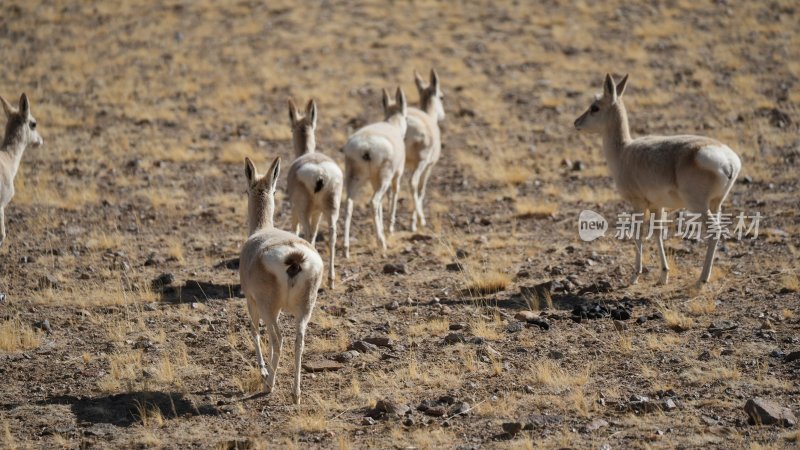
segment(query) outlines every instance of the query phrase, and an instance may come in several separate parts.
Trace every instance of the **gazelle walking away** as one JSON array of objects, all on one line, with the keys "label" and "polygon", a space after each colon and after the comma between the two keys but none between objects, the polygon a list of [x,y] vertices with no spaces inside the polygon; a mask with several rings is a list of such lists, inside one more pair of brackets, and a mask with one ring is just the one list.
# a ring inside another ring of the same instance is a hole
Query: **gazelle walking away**
[{"label": "gazelle walking away", "polygon": [[[259,175],[252,160],[245,158],[245,169],[248,185],[248,205],[249,237],[242,247],[240,258],[240,276],[241,288],[246,297],[251,323],[251,334],[254,340],[258,363],[267,393],[273,391],[282,345],[282,337],[278,319],[283,310],[294,317],[296,322],[294,383],[293,390],[293,402],[298,405],[300,397],[301,360],[304,346],[306,328],[311,316],[322,277],[323,263],[318,253],[309,243],[294,234],[274,228],[273,221],[275,202],[274,197],[280,169],[280,158],[276,158],[265,175]],[[269,369],[265,366],[259,335],[259,320],[264,320],[269,337]]]},{"label": "gazelle walking away", "polygon": [[412,218],[411,230],[416,232],[418,225],[425,226],[426,222],[423,210],[423,204],[428,178],[431,171],[441,155],[441,135],[438,122],[444,120],[443,94],[440,86],[438,74],[432,69],[430,75],[430,83],[426,84],[420,75],[415,71],[415,82],[420,98],[420,108],[408,107],[408,129],[405,137],[406,155],[406,167],[411,170],[410,187],[414,204],[414,212]]},{"label": "gazelle walking away", "polygon": [[313,99],[308,102],[306,109],[305,116],[301,116],[294,102],[289,99],[289,114],[296,158],[290,167],[288,174],[288,194],[292,209],[292,221],[295,232],[299,234],[299,224],[303,225],[305,237],[314,247],[321,217],[324,215],[329,225],[329,261],[328,274],[329,288],[334,289],[335,274],[334,263],[337,234],[337,222],[340,208],[343,179],[342,171],[332,158],[316,152],[315,132],[317,120],[317,107]]},{"label": "gazelle walking away", "polygon": [[374,223],[378,240],[383,250],[387,248],[384,234],[382,200],[385,194],[390,188],[389,201],[391,206],[389,232],[394,233],[396,209],[401,178],[404,170],[405,156],[404,138],[407,130],[407,104],[404,92],[398,86],[393,103],[387,90],[383,89],[383,105],[385,116],[385,121],[368,125],[355,132],[348,140],[344,147],[346,161],[345,178],[347,197],[344,244],[345,256],[349,259],[349,236],[353,205],[353,197],[357,195],[361,187],[368,182],[372,184],[374,192],[371,201]]},{"label": "gazelle walking away", "polygon": [[6,235],[5,222],[5,209],[15,194],[14,185],[14,180],[19,169],[24,152],[29,145],[42,146],[43,140],[37,129],[37,123],[30,111],[30,103],[27,96],[23,93],[20,98],[17,109],[10,105],[4,98],[0,97],[0,101],[7,119],[4,138],[0,147],[0,245],[1,247]]},{"label": "gazelle walking away", "polygon": [[[685,208],[692,212],[702,214],[702,223],[706,224],[710,219],[718,228],[721,205],[731,190],[741,169],[741,162],[737,154],[727,146],[710,138],[689,135],[669,136],[648,136],[631,140],[627,114],[622,98],[628,79],[627,74],[617,85],[608,73],[605,78],[603,93],[594,100],[587,111],[574,122],[578,130],[602,134],[603,148],[613,178],[622,197],[633,205],[637,212],[657,212],[663,226],[664,208],[676,209]],[[704,263],[698,284],[706,283],[709,279],[719,237],[716,233],[707,237],[709,241]],[[659,227],[658,246],[662,269],[660,283],[666,284],[670,275],[663,242],[665,227]],[[635,236],[636,255],[634,273],[631,278],[631,284],[635,284],[642,271],[642,241],[640,236]]]}]

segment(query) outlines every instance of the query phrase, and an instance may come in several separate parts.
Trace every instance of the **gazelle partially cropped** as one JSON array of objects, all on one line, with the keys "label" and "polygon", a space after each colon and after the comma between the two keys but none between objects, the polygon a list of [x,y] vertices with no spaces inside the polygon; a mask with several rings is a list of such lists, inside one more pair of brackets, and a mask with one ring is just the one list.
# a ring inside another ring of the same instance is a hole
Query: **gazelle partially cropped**
[{"label": "gazelle partially cropped", "polygon": [[355,132],[348,140],[343,149],[346,158],[345,181],[347,193],[347,202],[344,243],[345,256],[349,258],[349,237],[354,198],[364,184],[371,183],[374,191],[371,200],[374,223],[378,240],[383,250],[387,248],[384,232],[382,200],[386,192],[390,189],[389,200],[391,207],[389,232],[393,234],[400,181],[403,174],[405,159],[405,148],[404,139],[407,128],[407,104],[404,92],[398,86],[393,103],[387,90],[383,90],[383,105],[385,116],[385,121],[368,125]]},{"label": "gazelle partially cropped", "polygon": [[[702,214],[702,223],[706,224],[709,219],[718,226],[721,205],[731,190],[741,169],[741,162],[737,154],[727,146],[710,138],[689,135],[669,136],[649,136],[633,139],[630,135],[627,113],[622,99],[628,79],[627,74],[617,85],[608,73],[605,78],[602,96],[597,96],[587,111],[574,122],[578,130],[602,134],[603,140],[603,149],[613,178],[622,197],[644,216],[647,210],[664,220],[664,208],[677,209],[685,208],[691,212]],[[706,283],[709,279],[719,237],[713,234],[709,240],[704,264],[698,284]],[[661,227],[658,236],[658,246],[662,269],[660,283],[666,284],[670,275],[663,242],[665,227]],[[635,236],[636,255],[634,273],[631,278],[631,284],[636,283],[642,271],[642,236]]]},{"label": "gazelle partially cropped", "polygon": [[29,145],[39,146],[43,144],[43,140],[37,129],[37,122],[31,114],[29,98],[23,93],[20,98],[17,109],[10,105],[4,98],[0,97],[0,101],[7,119],[4,138],[0,147],[0,247],[4,241],[6,235],[5,222],[5,209],[15,194],[14,185],[14,180],[19,169],[24,152]]},{"label": "gazelle partially cropped", "polygon": [[415,82],[420,98],[420,108],[408,107],[408,127],[405,138],[406,154],[406,168],[411,169],[410,187],[414,204],[414,211],[412,218],[411,230],[416,232],[418,225],[425,226],[426,222],[423,210],[423,204],[428,179],[434,166],[441,156],[441,134],[438,122],[444,120],[443,94],[440,86],[438,74],[432,69],[430,75],[430,83],[426,84],[420,75],[415,71]]},{"label": "gazelle partially cropped", "polygon": [[316,152],[315,132],[317,120],[317,107],[313,99],[309,101],[306,108],[305,116],[301,116],[293,101],[289,100],[289,113],[296,159],[290,167],[288,174],[288,194],[292,209],[292,226],[299,235],[299,224],[303,225],[305,237],[314,246],[316,240],[319,224],[323,215],[329,223],[329,255],[328,278],[330,288],[334,289],[335,275],[334,262],[338,220],[343,182],[343,173],[334,160],[323,154]]},{"label": "gazelle partially cropped", "polygon": [[[294,234],[274,228],[273,221],[275,202],[274,197],[280,169],[280,158],[276,158],[265,175],[259,175],[252,160],[245,158],[245,170],[248,186],[248,205],[249,237],[242,247],[240,257],[240,279],[242,291],[246,297],[248,310],[251,320],[251,332],[254,342],[259,366],[267,394],[273,390],[282,346],[282,337],[278,319],[283,310],[294,317],[296,325],[295,350],[295,367],[293,393],[294,403],[299,403],[300,393],[301,362],[307,325],[310,319],[322,278],[323,263],[318,253],[309,243]],[[259,329],[259,320],[264,321],[269,337],[269,369],[265,365],[260,343]]]}]

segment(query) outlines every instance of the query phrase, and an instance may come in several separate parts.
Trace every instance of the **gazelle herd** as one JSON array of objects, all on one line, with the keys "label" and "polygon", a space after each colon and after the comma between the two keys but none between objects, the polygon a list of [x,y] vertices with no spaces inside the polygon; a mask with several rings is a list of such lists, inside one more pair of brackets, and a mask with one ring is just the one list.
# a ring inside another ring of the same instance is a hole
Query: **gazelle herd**
[{"label": "gazelle herd", "polygon": [[[281,160],[277,157],[263,175],[249,158],[244,161],[247,187],[249,235],[241,249],[239,270],[242,291],[246,299],[259,367],[267,393],[273,389],[282,346],[282,339],[278,319],[282,311],[294,316],[296,325],[293,401],[299,404],[301,361],[306,330],[323,276],[323,262],[315,247],[319,224],[324,218],[329,227],[328,286],[334,289],[337,224],[343,188],[347,191],[344,230],[344,257],[350,257],[350,230],[355,197],[367,183],[372,187],[371,206],[376,237],[382,252],[388,248],[384,231],[383,198],[389,192],[389,234],[395,231],[397,205],[403,173],[408,169],[413,210],[410,228],[415,231],[426,223],[423,205],[429,176],[441,155],[442,144],[439,123],[445,116],[439,75],[433,69],[427,82],[415,71],[415,82],[419,95],[419,108],[409,107],[403,90],[398,87],[393,97],[384,89],[383,96],[384,119],[354,131],[343,147],[345,163],[344,174],[332,157],[316,152],[317,104],[311,99],[302,114],[292,100],[288,102],[295,157],[288,171],[287,193],[291,206],[292,233],[275,228],[273,220]],[[631,139],[623,98],[628,79],[627,75],[617,84],[610,75],[606,75],[602,92],[574,123],[576,130],[601,134],[603,151],[620,195],[641,213],[649,212],[663,216],[666,209],[685,208],[713,221],[730,192],[741,169],[740,159],[734,151],[718,141],[698,136],[648,136]],[[26,147],[43,143],[27,97],[23,93],[16,108],[0,97],[7,123],[0,153],[0,246],[6,236],[5,209],[14,194],[14,180]],[[718,239],[709,240],[699,284],[709,280]],[[662,271],[659,283],[667,283],[669,271],[661,228],[657,241]],[[642,241],[637,237],[635,263],[631,283],[636,283],[642,271]],[[261,320],[265,324],[269,339],[268,366],[262,353],[259,329]]]}]

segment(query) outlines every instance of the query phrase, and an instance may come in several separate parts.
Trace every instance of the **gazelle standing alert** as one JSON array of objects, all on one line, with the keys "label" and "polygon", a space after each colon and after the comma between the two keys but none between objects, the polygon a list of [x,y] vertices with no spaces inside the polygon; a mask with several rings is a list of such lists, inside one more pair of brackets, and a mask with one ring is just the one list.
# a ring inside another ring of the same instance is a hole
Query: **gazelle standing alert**
[{"label": "gazelle standing alert", "polygon": [[27,96],[23,93],[20,98],[17,109],[10,105],[4,98],[0,97],[0,101],[7,119],[4,138],[0,147],[0,247],[6,237],[5,220],[5,209],[15,194],[14,185],[14,180],[19,169],[24,152],[29,145],[42,146],[43,140],[37,129],[37,123],[30,111],[30,104]]},{"label": "gazelle standing alert", "polygon": [[411,230],[416,232],[418,225],[425,226],[426,222],[423,210],[423,203],[425,195],[427,182],[431,171],[441,155],[441,135],[438,122],[444,120],[445,114],[443,106],[443,94],[440,86],[438,74],[432,69],[430,75],[430,83],[426,84],[420,75],[415,71],[415,82],[420,98],[420,108],[408,107],[408,128],[405,136],[406,156],[406,167],[411,171],[410,186],[414,207],[412,218]]},{"label": "gazelle standing alert", "polygon": [[329,261],[328,274],[329,288],[334,289],[335,272],[334,264],[337,228],[343,181],[342,171],[332,158],[316,152],[315,132],[317,120],[317,110],[315,100],[310,100],[307,105],[305,116],[301,116],[293,101],[289,100],[289,114],[296,158],[290,167],[288,174],[288,194],[292,209],[292,221],[295,232],[299,234],[299,224],[303,225],[305,237],[314,247],[319,224],[323,215],[329,223]]},{"label": "gazelle standing alert", "polygon": [[[246,297],[248,310],[251,320],[251,334],[254,341],[259,367],[268,394],[274,387],[282,345],[282,337],[278,319],[283,310],[294,317],[296,324],[295,348],[294,352],[295,364],[293,395],[294,403],[299,403],[300,395],[301,361],[304,345],[306,328],[310,319],[322,277],[323,263],[318,253],[309,243],[294,234],[274,228],[273,221],[275,202],[274,197],[280,169],[280,158],[275,159],[265,176],[259,175],[252,161],[246,157],[245,169],[248,185],[248,205],[249,237],[241,248],[239,273],[242,291]],[[269,337],[269,369],[265,366],[259,335],[259,320],[264,320]]]},{"label": "gazelle standing alert", "polygon": [[386,192],[391,188],[389,199],[391,207],[389,232],[393,234],[400,181],[403,174],[405,159],[405,148],[404,139],[407,128],[407,102],[402,89],[397,87],[395,101],[391,101],[388,91],[383,90],[383,106],[386,120],[368,125],[355,132],[348,140],[344,147],[346,161],[345,178],[347,197],[344,244],[345,256],[349,258],[349,236],[353,205],[353,198],[364,184],[371,183],[374,191],[371,201],[374,223],[378,240],[383,250],[387,248],[384,234],[382,200]]},{"label": "gazelle standing alert", "polygon": [[[603,150],[620,194],[640,212],[644,214],[647,210],[664,218],[664,208],[676,209],[685,208],[692,212],[701,213],[704,225],[709,218],[718,226],[721,205],[731,190],[741,169],[741,162],[737,154],[727,146],[710,138],[689,135],[669,136],[647,136],[632,140],[629,129],[627,113],[622,99],[628,79],[627,74],[617,85],[609,73],[604,80],[603,94],[594,100],[587,111],[574,122],[578,130],[602,134],[603,140]],[[709,242],[699,283],[706,283],[709,279],[719,236],[711,236]],[[663,226],[658,233],[658,246],[662,269],[660,283],[667,284],[669,270],[663,242],[664,230]],[[636,283],[642,271],[642,240],[639,235],[635,238],[636,254],[634,273],[631,278],[631,284]]]}]

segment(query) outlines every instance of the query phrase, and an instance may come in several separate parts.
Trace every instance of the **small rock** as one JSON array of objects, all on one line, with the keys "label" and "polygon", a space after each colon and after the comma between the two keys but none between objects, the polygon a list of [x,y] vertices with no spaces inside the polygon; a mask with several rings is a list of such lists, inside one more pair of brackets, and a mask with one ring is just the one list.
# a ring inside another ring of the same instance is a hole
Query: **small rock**
[{"label": "small rock", "polygon": [[403,425],[407,427],[410,427],[415,425],[415,422],[413,418],[411,417],[406,417],[403,422]]},{"label": "small rock", "polygon": [[785,427],[794,427],[797,423],[797,419],[791,410],[764,399],[757,397],[747,401],[743,408],[750,418],[749,424],[766,425],[778,424]]},{"label": "small rock", "polygon": [[800,360],[800,351],[793,351],[785,356],[784,358],[784,362],[789,363]]},{"label": "small rock", "polygon": [[628,325],[624,322],[619,320],[614,320],[613,323],[616,330],[621,332],[627,330]]},{"label": "small rock", "polygon": [[375,425],[376,421],[373,418],[369,417],[364,417],[362,420],[362,425],[370,426]]},{"label": "small rock", "polygon": [[584,164],[582,161],[578,160],[577,160],[573,162],[571,169],[573,171],[582,171],[584,168]]},{"label": "small rock", "polygon": [[406,268],[404,264],[386,264],[383,268],[383,274],[406,274]]},{"label": "small rock", "polygon": [[460,259],[461,259],[465,258],[469,256],[469,253],[465,250],[461,249],[457,249],[456,252],[456,257]]},{"label": "small rock", "polygon": [[343,363],[348,362],[360,356],[359,352],[355,350],[350,350],[339,354],[334,357],[334,360],[339,361],[337,362]]},{"label": "small rock", "polygon": [[460,272],[464,270],[463,266],[462,264],[458,262],[453,262],[455,263],[450,263],[446,265],[446,270],[449,271]]},{"label": "small rock", "polygon": [[386,337],[368,337],[363,339],[363,341],[376,346],[380,347],[393,348],[394,342],[390,338]]},{"label": "small rock", "polygon": [[174,274],[169,273],[163,273],[151,281],[151,285],[153,290],[160,290],[172,284],[175,280]]},{"label": "small rock", "polygon": [[646,323],[648,319],[647,316],[640,316],[636,321],[636,323],[640,325]]},{"label": "small rock", "polygon": [[444,337],[444,343],[450,345],[458,343],[463,343],[467,341],[462,333],[451,333]]},{"label": "small rock", "polygon": [[45,331],[49,334],[52,330],[51,326],[48,319],[38,322],[34,322],[34,327]]},{"label": "small rock", "polygon": [[552,359],[559,360],[564,358],[565,357],[564,353],[558,350],[552,350],[548,353],[548,357]]},{"label": "small rock", "polygon": [[449,325],[449,330],[454,331],[466,330],[467,326],[465,323],[460,322],[458,323],[453,323]]},{"label": "small rock", "polygon": [[450,409],[448,414],[451,416],[462,415],[467,415],[470,410],[470,404],[466,402],[456,402]]},{"label": "small rock", "polygon": [[357,351],[361,353],[367,353],[379,351],[378,346],[364,341],[360,340],[352,343],[348,348],[348,350],[353,350]]},{"label": "small rock", "polygon": [[523,424],[519,422],[504,422],[502,426],[503,431],[510,435],[514,436],[520,432],[523,428]]},{"label": "small rock", "polygon": [[585,425],[583,429],[586,432],[592,432],[605,427],[609,426],[609,424],[606,420],[597,418],[586,425]]},{"label": "small rock", "polygon": [[399,302],[395,301],[393,301],[386,306],[386,309],[391,311],[396,310],[399,308]]},{"label": "small rock", "polygon": [[51,274],[47,274],[40,277],[38,283],[39,289],[52,289],[56,290],[60,289],[60,284],[57,278]]},{"label": "small rock", "polygon": [[527,322],[539,319],[539,315],[531,311],[525,310],[521,311],[520,311],[516,314],[515,315],[515,319],[520,321]]},{"label": "small rock", "polygon": [[340,363],[335,361],[327,360],[315,360],[311,361],[303,361],[302,367],[305,371],[313,373],[315,372],[334,371],[342,369],[344,366]]},{"label": "small rock", "polygon": [[522,331],[525,327],[524,323],[522,322],[513,322],[506,326],[506,332],[511,333],[516,333]]}]

